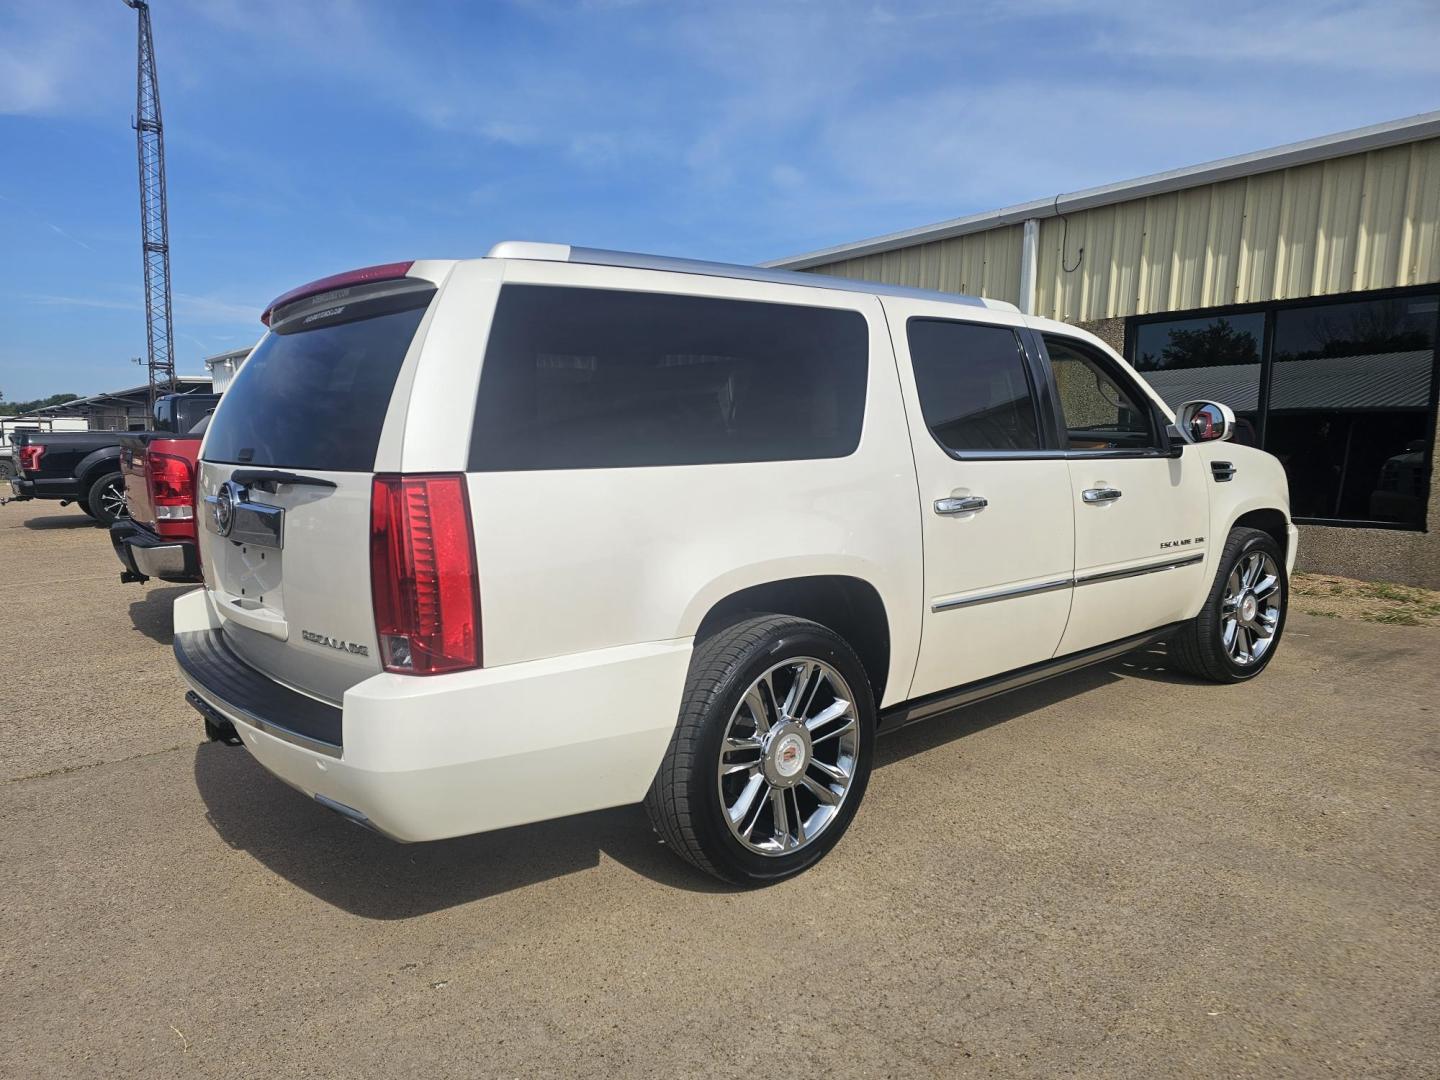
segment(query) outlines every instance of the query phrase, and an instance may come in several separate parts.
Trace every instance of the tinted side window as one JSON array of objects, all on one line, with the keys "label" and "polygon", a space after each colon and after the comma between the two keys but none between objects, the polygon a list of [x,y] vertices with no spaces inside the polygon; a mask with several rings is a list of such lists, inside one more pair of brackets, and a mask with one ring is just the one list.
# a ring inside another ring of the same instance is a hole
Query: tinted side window
[{"label": "tinted side window", "polygon": [[1118,381],[1109,371],[1109,365],[1080,345],[1059,336],[1046,334],[1044,339],[1057,387],[1070,449],[1146,449],[1158,445],[1148,403]]},{"label": "tinted side window", "polygon": [[941,445],[953,451],[1038,449],[1040,445],[1036,409],[1018,336],[1012,329],[934,319],[909,319],[907,334],[921,408],[927,425]]},{"label": "tinted side window", "polygon": [[600,468],[746,462],[838,457],[854,452],[861,433],[868,365],[868,324],[854,311],[678,295],[566,287],[507,285],[501,289],[482,371],[471,443],[470,468],[476,471]]}]

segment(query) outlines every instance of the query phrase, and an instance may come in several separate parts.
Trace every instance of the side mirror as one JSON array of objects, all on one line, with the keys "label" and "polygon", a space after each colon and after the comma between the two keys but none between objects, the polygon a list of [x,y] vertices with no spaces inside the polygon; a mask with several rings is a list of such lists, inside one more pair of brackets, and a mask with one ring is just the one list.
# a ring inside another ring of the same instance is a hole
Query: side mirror
[{"label": "side mirror", "polygon": [[1183,439],[1190,444],[1231,439],[1236,427],[1235,413],[1228,406],[1212,401],[1197,400],[1183,404],[1176,412],[1176,425]]}]

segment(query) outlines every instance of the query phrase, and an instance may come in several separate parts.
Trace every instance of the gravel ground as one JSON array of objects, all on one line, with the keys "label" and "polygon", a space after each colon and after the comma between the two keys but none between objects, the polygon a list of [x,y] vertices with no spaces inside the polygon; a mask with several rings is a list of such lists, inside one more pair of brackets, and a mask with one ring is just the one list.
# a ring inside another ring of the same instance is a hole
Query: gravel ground
[{"label": "gravel ground", "polygon": [[1270,672],[1245,688],[1211,688],[1168,673],[1159,649],[1045,684],[881,740],[878,771],[850,836],[813,872],[767,891],[727,891],[692,873],[657,844],[636,807],[432,845],[398,846],[347,825],[268,777],[243,750],[203,744],[168,654],[170,587],[122,586],[105,536],[75,510],[33,503],[0,507],[3,682],[0,713],[0,1076],[678,1076],[1394,1076],[1440,1076],[1437,921],[1440,640],[1432,630],[1295,615]]}]

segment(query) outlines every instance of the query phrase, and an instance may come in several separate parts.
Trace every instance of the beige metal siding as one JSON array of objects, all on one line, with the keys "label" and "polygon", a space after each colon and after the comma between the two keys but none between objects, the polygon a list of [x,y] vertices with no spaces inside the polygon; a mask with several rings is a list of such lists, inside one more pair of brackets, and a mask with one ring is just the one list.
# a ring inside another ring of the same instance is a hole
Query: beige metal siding
[{"label": "beige metal siding", "polygon": [[1013,302],[1018,301],[1022,226],[1016,225],[809,268],[812,272],[985,297]]},{"label": "beige metal siding", "polygon": [[[1077,321],[1440,282],[1440,139],[1431,139],[1334,159],[1044,219],[1038,232],[1037,314]],[[1013,225],[815,267],[813,271],[1017,301],[1023,227]]]}]

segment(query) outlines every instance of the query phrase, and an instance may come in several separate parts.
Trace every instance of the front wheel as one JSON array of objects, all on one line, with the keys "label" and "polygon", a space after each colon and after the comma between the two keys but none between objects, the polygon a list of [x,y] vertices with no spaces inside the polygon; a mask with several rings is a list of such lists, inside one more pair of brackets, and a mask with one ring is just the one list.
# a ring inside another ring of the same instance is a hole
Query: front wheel
[{"label": "front wheel", "polygon": [[676,731],[645,802],[653,826],[670,847],[701,870],[736,884],[759,885],[794,876],[818,861],[837,843],[855,814],[868,782],[873,756],[875,709],[865,670],[847,642],[817,623],[788,616],[765,615],[751,618],[720,631],[695,647]]},{"label": "front wheel", "polygon": [[1169,653],[1178,668],[1210,681],[1226,683],[1243,682],[1260,673],[1271,661],[1283,632],[1288,604],[1288,582],[1283,551],[1271,536],[1261,531],[1242,527],[1231,531],[1223,550],[1216,578],[1199,614],[1170,643]]}]

